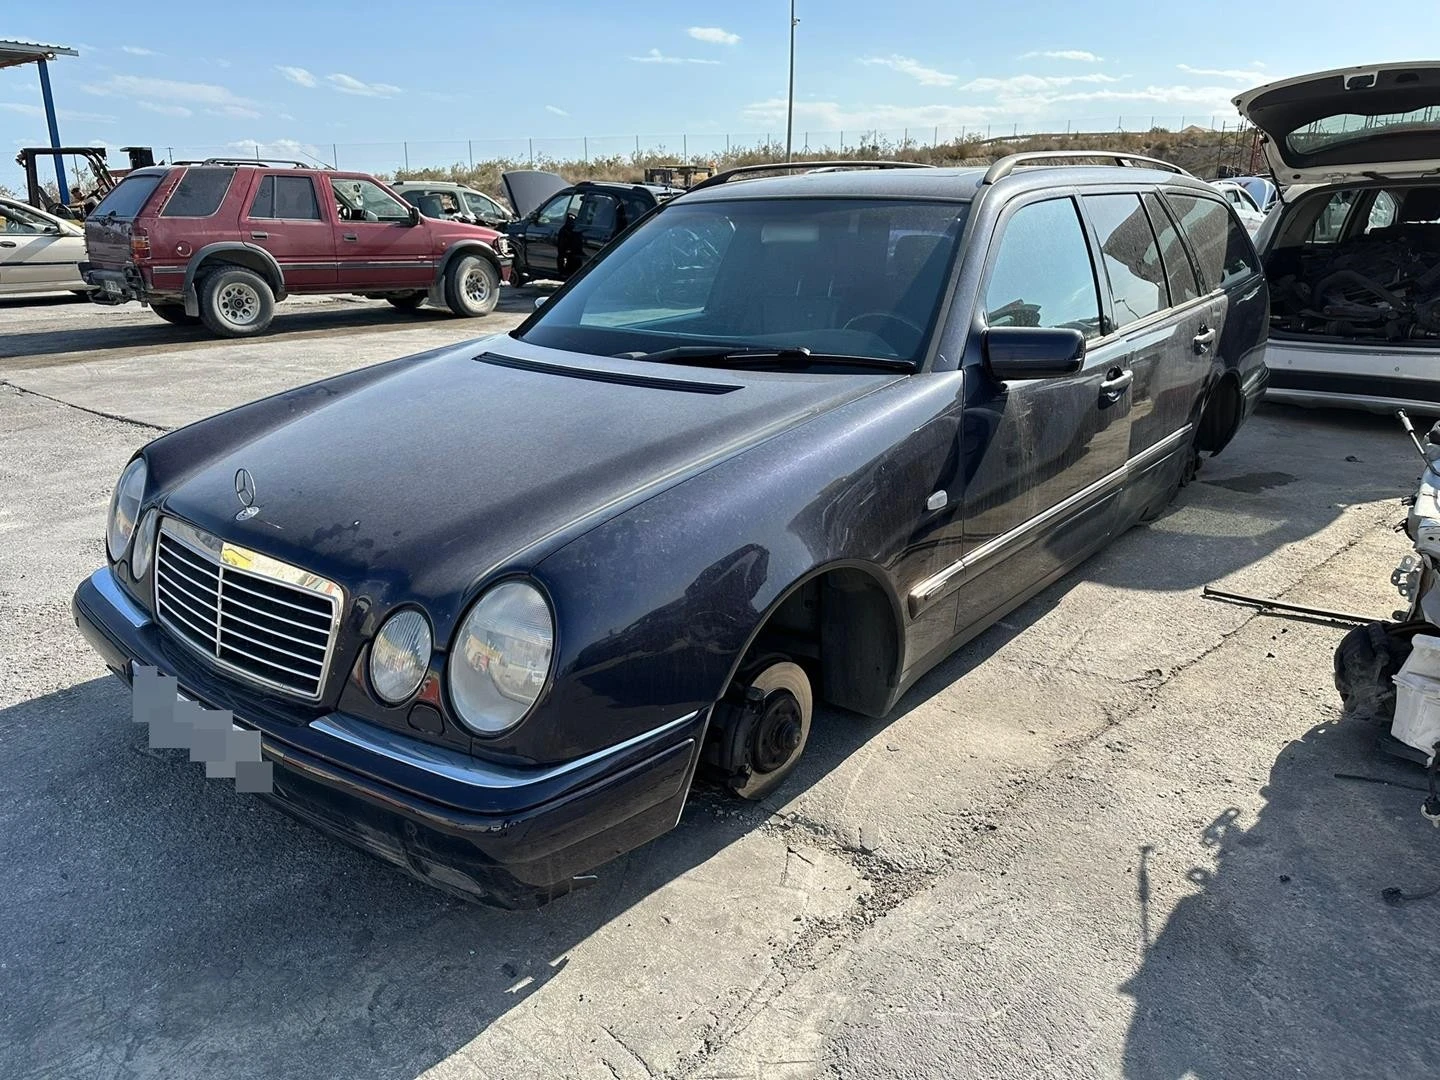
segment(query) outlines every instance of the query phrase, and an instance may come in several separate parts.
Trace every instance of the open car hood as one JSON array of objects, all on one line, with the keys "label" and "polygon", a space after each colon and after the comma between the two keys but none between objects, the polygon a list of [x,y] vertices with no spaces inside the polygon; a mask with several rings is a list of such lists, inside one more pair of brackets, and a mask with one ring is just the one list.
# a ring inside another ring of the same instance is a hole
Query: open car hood
[{"label": "open car hood", "polygon": [[1264,150],[1275,178],[1282,188],[1306,184],[1358,182],[1377,178],[1411,178],[1440,169],[1440,60],[1342,68],[1283,80],[1250,90],[1233,99],[1238,111],[1265,134]]},{"label": "open car hood", "polygon": [[512,206],[519,217],[524,218],[545,203],[549,198],[570,185],[566,179],[553,172],[532,171],[515,171],[503,173],[501,178]]}]

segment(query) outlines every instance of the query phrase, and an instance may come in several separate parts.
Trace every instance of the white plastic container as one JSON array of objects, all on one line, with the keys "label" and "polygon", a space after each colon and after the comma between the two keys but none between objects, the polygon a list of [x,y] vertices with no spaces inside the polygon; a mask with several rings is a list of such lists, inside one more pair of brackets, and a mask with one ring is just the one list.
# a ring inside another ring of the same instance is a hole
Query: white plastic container
[{"label": "white plastic container", "polygon": [[1422,676],[1432,679],[1440,679],[1440,637],[1418,634],[1412,637],[1412,651],[1401,669],[1402,673]]},{"label": "white plastic container", "polygon": [[1429,755],[1434,755],[1440,739],[1440,678],[1408,673],[1402,670],[1394,679],[1397,690],[1396,710],[1391,732],[1394,738]]}]

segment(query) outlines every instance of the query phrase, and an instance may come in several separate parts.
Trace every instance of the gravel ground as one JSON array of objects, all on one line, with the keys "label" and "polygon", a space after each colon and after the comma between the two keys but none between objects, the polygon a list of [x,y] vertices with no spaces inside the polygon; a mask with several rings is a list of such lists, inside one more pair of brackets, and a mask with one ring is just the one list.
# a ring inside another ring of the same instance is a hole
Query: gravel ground
[{"label": "gravel ground", "polygon": [[[1389,420],[1265,407],[1160,520],[1132,532],[943,663],[882,722],[821,712],[801,771],[765,806],[698,791],[675,832],[601,870],[596,886],[527,915],[493,912],[450,900],[214,781],[177,751],[151,751],[128,718],[128,697],[75,632],[67,607],[73,586],[103,560],[101,534],[110,487],[128,454],[158,432],[291,384],[516,325],[538,291],[521,289],[482,323],[348,299],[287,303],[266,338],[219,343],[133,307],[109,310],[63,301],[0,304],[0,922],[0,1077],[697,1077],[1125,1077],[1143,1080],[1426,1076],[1440,1048],[1427,984],[1440,897],[1389,907],[1379,891],[1440,884],[1436,833],[1418,817],[1420,771],[1378,755],[1371,730],[1341,719],[1328,665],[1339,627],[1277,619],[1200,599],[1203,584],[1384,616],[1399,602],[1387,579],[1407,543],[1390,530],[1418,471],[1412,450]],[[1337,780],[1342,770],[1392,780],[1390,786]]]}]

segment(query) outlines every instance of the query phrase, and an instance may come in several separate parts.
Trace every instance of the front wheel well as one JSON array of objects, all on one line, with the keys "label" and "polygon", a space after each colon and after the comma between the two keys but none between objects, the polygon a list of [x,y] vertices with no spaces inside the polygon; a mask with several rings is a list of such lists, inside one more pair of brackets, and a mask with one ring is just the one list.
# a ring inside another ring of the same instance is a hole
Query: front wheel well
[{"label": "front wheel well", "polygon": [[735,681],[743,681],[749,668],[777,654],[789,656],[807,668],[818,689],[818,697],[830,705],[877,717],[886,712],[897,677],[900,657],[900,636],[895,607],[885,588],[866,570],[851,566],[831,568],[796,585],[773,610],[754,637],[736,670]]}]

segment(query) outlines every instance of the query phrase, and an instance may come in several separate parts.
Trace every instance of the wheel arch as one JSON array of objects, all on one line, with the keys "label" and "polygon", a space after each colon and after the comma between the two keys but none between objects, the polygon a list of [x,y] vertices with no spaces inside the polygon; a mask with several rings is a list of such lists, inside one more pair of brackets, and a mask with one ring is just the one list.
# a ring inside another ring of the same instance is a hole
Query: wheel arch
[{"label": "wheel arch", "polygon": [[269,251],[256,245],[235,241],[223,241],[206,245],[195,252],[187,265],[183,285],[184,306],[187,315],[199,315],[196,280],[205,269],[221,264],[235,265],[257,272],[269,285],[277,302],[287,296],[282,268]]},{"label": "wheel arch", "polygon": [[477,254],[487,259],[494,267],[498,275],[502,269],[499,256],[492,246],[481,240],[474,238],[466,238],[454,242],[446,249],[439,262],[432,287],[441,287],[451,266],[456,259],[471,254]]},{"label": "wheel arch", "polygon": [[1195,449],[1214,455],[1223,450],[1237,432],[1244,418],[1245,403],[1239,375],[1234,369],[1227,369],[1220,376],[1206,397],[1198,418],[1195,439]]},{"label": "wheel arch", "polygon": [[[898,690],[904,657],[903,612],[899,598],[882,569],[864,560],[840,559],[812,567],[780,591],[759,617],[742,647],[736,653],[717,696],[728,690],[751,652],[771,641],[778,642],[794,638],[796,631],[814,633],[815,654],[804,653],[801,658],[817,663],[821,675],[817,697],[829,704],[878,718],[888,711]],[[786,617],[813,600],[814,606],[807,623],[798,626]],[[783,644],[776,644],[776,651],[785,651]]]}]

